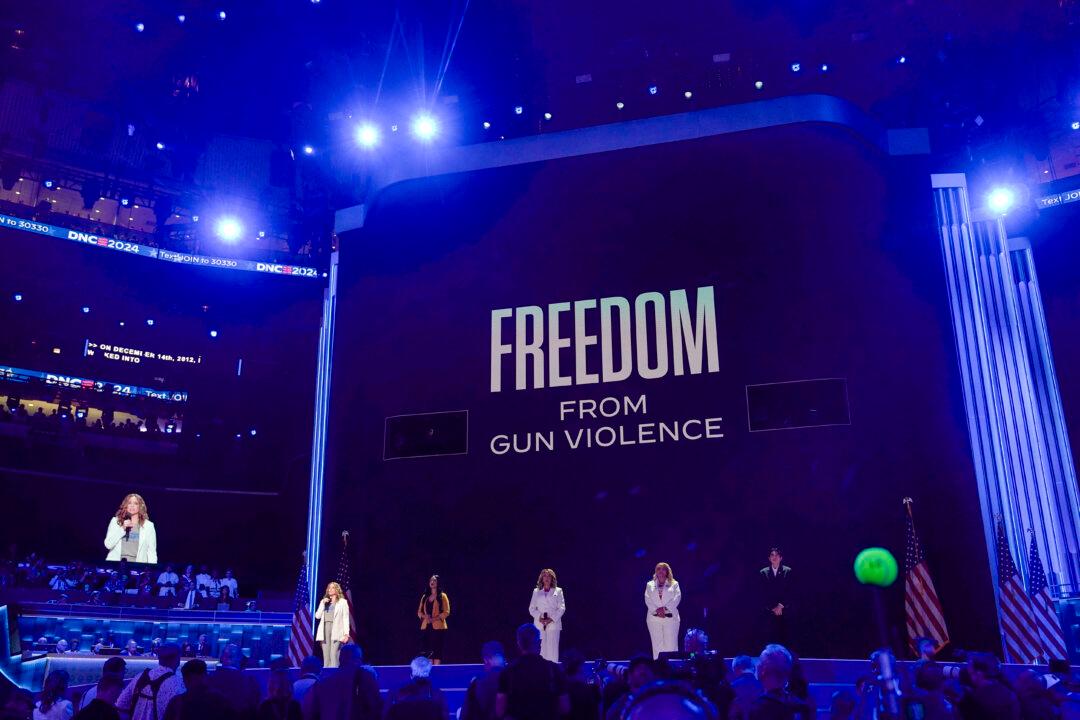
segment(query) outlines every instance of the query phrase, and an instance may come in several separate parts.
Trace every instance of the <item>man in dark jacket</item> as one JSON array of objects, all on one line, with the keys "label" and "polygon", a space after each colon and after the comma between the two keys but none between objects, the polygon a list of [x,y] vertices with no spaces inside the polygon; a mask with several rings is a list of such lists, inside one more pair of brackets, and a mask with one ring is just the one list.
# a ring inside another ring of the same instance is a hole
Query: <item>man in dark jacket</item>
[{"label": "man in dark jacket", "polygon": [[378,720],[382,715],[382,704],[377,677],[373,671],[362,665],[362,652],[356,644],[349,643],[341,646],[339,657],[339,667],[336,672],[326,671],[305,698],[310,704],[305,706],[305,720]]},{"label": "man in dark jacket", "polygon": [[790,632],[789,621],[791,610],[791,568],[782,564],[783,555],[779,548],[773,547],[768,554],[769,565],[759,570],[759,596],[758,611],[764,619],[766,644],[775,644],[788,645]]}]

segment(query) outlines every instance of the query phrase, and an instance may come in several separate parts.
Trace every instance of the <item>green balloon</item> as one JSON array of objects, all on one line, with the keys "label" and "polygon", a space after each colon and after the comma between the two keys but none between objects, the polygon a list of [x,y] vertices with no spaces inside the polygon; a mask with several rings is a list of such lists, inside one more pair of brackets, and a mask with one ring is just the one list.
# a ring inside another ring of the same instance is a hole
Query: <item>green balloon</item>
[{"label": "green balloon", "polygon": [[854,573],[860,583],[885,587],[892,585],[898,577],[898,567],[895,557],[886,549],[875,546],[862,550],[857,556],[854,563]]}]

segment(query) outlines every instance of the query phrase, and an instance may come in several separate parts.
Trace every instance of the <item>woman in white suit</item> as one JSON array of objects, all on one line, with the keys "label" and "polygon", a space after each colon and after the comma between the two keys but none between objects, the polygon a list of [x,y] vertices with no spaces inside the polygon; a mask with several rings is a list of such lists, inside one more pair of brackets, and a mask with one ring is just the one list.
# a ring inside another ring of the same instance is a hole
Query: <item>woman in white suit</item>
[{"label": "woman in white suit", "polygon": [[647,607],[647,625],[651,640],[654,660],[661,652],[678,652],[678,639],[680,624],[678,606],[681,599],[681,590],[678,582],[674,579],[671,567],[663,561],[655,566],[653,578],[647,583],[644,596]]},{"label": "woman in white suit", "polygon": [[340,646],[350,641],[351,623],[348,602],[344,598],[341,586],[336,582],[332,582],[327,585],[325,597],[320,601],[314,617],[319,621],[316,632],[316,639],[322,646],[324,668],[338,668]]},{"label": "woman in white suit", "polygon": [[149,519],[147,506],[143,498],[137,494],[129,494],[124,499],[114,516],[108,523],[104,544],[108,552],[106,559],[111,562],[126,559],[130,562],[153,564],[158,563],[155,526]]},{"label": "woman in white suit", "polygon": [[562,627],[561,619],[565,612],[565,600],[563,590],[558,586],[555,572],[551,569],[543,569],[540,574],[530,602],[530,611],[535,625],[541,634],[541,657],[554,663],[559,661],[559,641]]}]

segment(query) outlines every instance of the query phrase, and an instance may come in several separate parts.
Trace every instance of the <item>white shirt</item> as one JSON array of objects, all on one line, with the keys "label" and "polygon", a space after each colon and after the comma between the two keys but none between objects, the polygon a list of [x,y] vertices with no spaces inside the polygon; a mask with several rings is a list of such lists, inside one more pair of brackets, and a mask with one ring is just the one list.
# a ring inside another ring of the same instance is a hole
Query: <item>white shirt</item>
[{"label": "white shirt", "polygon": [[157,579],[157,584],[162,585],[170,584],[175,585],[179,583],[179,576],[174,572],[162,572]]},{"label": "white shirt", "polygon": [[[339,598],[333,605],[333,611],[331,634],[332,641],[339,641],[350,636],[351,623],[348,602],[343,598]],[[320,600],[314,617],[319,621],[316,631],[315,638],[317,642],[322,642],[324,638],[324,621],[329,614],[324,611],[324,603]]]},{"label": "white shirt", "polygon": [[[138,543],[136,562],[154,564],[158,563],[156,540],[156,530],[152,521],[146,520],[144,524],[139,528]],[[125,533],[125,528],[116,522],[116,517],[109,519],[104,544],[108,552],[106,560],[117,561],[121,560],[122,543]]]},{"label": "white shirt", "polygon": [[217,583],[209,573],[200,573],[195,577],[196,587],[205,598],[208,594],[213,595],[217,585]]},{"label": "white shirt", "polygon": [[563,590],[558,587],[546,591],[537,587],[533,590],[529,610],[535,622],[539,623],[540,619],[545,613],[555,622],[555,626],[561,626],[561,618],[565,612],[565,602]]},{"label": "white shirt", "polygon": [[42,712],[40,709],[40,700],[35,706],[32,716],[34,720],[67,720],[74,715],[74,706],[69,700],[61,699],[55,702],[50,708],[48,712]]},{"label": "white shirt", "polygon": [[230,591],[230,597],[234,598],[238,598],[238,584],[236,578],[223,578],[218,583],[219,587],[227,587]]},{"label": "white shirt", "polygon": [[681,600],[681,589],[677,581],[669,580],[666,585],[658,587],[655,580],[650,580],[646,586],[644,597],[648,610],[647,615],[652,616],[659,607],[664,607],[675,619],[679,618],[678,605]]},{"label": "white shirt", "polygon": [[[141,671],[129,683],[121,693],[115,706],[120,710],[122,717],[128,717],[132,720],[153,720],[154,715],[151,703],[152,695],[152,690],[149,684],[143,688],[138,698],[133,697],[136,684],[142,675]],[[158,720],[163,719],[169,702],[173,697],[185,691],[181,675],[178,668],[174,675],[163,682],[157,695]],[[150,670],[150,681],[155,680],[171,670],[158,664]],[[134,709],[128,713],[129,708]]]}]

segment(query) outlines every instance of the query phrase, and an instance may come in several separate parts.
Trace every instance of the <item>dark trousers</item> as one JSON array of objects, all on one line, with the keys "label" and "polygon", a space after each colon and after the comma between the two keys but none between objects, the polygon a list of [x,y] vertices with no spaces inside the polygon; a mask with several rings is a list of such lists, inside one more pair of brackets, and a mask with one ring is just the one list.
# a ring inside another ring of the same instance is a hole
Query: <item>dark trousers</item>
[{"label": "dark trousers", "polygon": [[432,660],[442,660],[444,647],[446,630],[437,630],[429,626],[421,631],[422,637],[422,655]]}]

